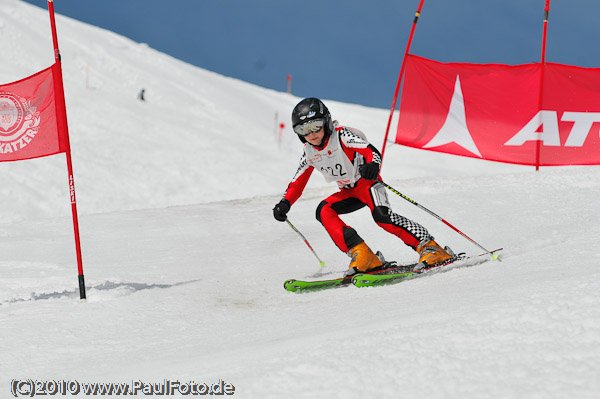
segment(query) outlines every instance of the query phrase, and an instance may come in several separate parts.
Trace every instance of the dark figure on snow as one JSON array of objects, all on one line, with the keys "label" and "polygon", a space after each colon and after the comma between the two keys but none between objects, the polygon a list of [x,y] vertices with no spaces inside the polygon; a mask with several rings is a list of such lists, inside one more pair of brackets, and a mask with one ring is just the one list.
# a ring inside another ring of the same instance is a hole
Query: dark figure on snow
[{"label": "dark figure on snow", "polygon": [[306,98],[296,105],[292,113],[292,123],[294,131],[304,144],[304,150],[296,174],[289,185],[282,199],[273,209],[275,220],[285,221],[290,208],[301,195],[314,169],[320,171],[327,181],[338,183],[339,191],[323,200],[317,208],[316,217],[322,224],[338,248],[352,257],[347,275],[359,272],[366,272],[383,264],[353,228],[347,225],[340,219],[339,215],[349,213],[368,206],[375,222],[386,231],[396,236],[420,254],[420,262],[432,265],[446,261],[452,256],[437,244],[426,228],[415,222],[392,211],[384,185],[379,180],[381,155],[360,130],[350,127],[338,125],[337,121],[333,121],[327,108],[318,98]]}]

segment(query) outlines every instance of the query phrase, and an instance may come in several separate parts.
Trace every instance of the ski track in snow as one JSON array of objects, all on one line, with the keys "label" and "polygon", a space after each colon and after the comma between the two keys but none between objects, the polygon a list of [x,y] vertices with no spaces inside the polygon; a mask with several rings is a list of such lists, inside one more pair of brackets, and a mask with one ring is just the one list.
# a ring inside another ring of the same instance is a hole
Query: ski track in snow
[{"label": "ski track in snow", "polygon": [[[323,269],[293,229],[273,219],[271,210],[294,173],[301,145],[288,128],[279,144],[273,126],[275,114],[285,121],[297,98],[200,70],[109,32],[57,16],[74,161],[88,302],[80,304],[64,156],[60,155],[31,161],[0,164],[0,191],[5,200],[0,211],[0,397],[8,397],[12,378],[95,382],[162,381],[166,378],[212,382],[222,379],[236,386],[235,397],[246,398],[597,398],[600,391],[600,216],[598,210],[600,171],[598,167],[543,168],[537,173],[531,168],[497,164],[392,146],[387,149],[382,176],[395,188],[434,211],[489,249],[503,246],[502,262],[488,262],[384,287],[359,289],[354,287],[304,294],[287,293],[281,285],[288,278],[306,279],[318,273],[336,276],[346,269],[349,259],[338,251],[313,215],[320,200],[337,189],[315,175],[302,198],[288,215],[326,263]],[[46,11],[12,0],[0,9],[0,32],[6,45],[0,80],[7,83],[42,69],[52,62]],[[400,262],[414,262],[417,254],[376,226],[366,210],[344,217],[376,251]],[[473,255],[482,252],[443,224],[390,192],[393,210],[425,225],[441,244]],[[378,147],[382,140],[388,111],[326,101],[339,121],[362,128]],[[82,67],[91,64],[91,89],[84,86]],[[147,87],[147,104],[134,99],[141,85]],[[21,29],[24,16],[30,21],[30,29]]]}]

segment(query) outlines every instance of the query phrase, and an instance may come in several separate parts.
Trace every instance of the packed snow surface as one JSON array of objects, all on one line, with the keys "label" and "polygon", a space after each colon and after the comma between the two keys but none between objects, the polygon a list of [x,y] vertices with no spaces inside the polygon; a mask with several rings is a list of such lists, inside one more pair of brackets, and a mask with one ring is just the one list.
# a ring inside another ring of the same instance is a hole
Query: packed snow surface
[{"label": "packed snow surface", "polygon": [[[0,397],[8,398],[19,380],[136,383],[197,382],[230,384],[235,398],[595,398],[600,396],[600,171],[598,167],[535,168],[505,165],[392,146],[386,150],[382,176],[394,188],[437,213],[488,249],[503,247],[502,259],[384,287],[359,289],[354,287],[304,294],[287,293],[281,284],[287,279],[333,278],[341,275],[350,260],[336,248],[314,216],[316,205],[337,189],[315,174],[289,216],[326,264],[323,269],[298,235],[286,224],[275,221],[271,214],[297,167],[302,145],[289,128],[288,117],[299,97],[265,89],[199,69],[107,31],[57,15],[58,34],[62,57],[88,301],[80,304],[65,154],[34,160],[0,164],[0,354]],[[0,29],[3,51],[0,82],[8,83],[30,75],[54,63],[47,11],[16,0],[1,0]],[[336,120],[363,130],[375,145],[381,148],[389,111],[325,100]],[[417,254],[375,225],[366,209],[344,217],[373,248],[400,262],[415,262]],[[390,192],[393,210],[425,225],[441,244],[474,255],[482,251],[436,219]],[[146,102],[136,99],[141,88],[146,88]]]}]

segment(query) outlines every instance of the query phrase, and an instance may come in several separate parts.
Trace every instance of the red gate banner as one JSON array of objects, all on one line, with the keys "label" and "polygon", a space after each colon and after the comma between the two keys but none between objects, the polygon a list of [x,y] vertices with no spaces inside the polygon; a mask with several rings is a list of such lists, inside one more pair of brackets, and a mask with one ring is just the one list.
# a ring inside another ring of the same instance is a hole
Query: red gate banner
[{"label": "red gate banner", "polygon": [[59,63],[56,64],[29,77],[13,83],[0,85],[0,161],[13,161],[41,157],[63,152],[68,149],[68,139],[66,113],[62,96],[62,85],[58,89],[55,85],[57,74],[60,74]]},{"label": "red gate banner", "polygon": [[408,54],[402,93],[396,143],[418,148],[495,161],[528,165],[545,165],[600,164],[600,68],[585,68],[549,63],[543,65],[538,63],[513,66],[497,64],[443,63]]}]

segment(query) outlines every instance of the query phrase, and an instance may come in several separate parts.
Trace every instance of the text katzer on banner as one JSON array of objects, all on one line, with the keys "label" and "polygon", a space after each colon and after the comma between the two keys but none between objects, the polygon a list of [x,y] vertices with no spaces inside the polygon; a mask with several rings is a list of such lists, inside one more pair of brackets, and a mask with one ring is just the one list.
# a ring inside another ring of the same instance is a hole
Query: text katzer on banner
[{"label": "text katzer on banner", "polygon": [[[409,54],[407,61],[402,93],[396,143],[418,148],[495,161],[529,165],[545,165],[600,164],[600,95],[600,68],[585,68],[549,63],[512,66],[497,64],[442,63]],[[542,86],[542,67],[544,78]],[[539,160],[537,154],[539,144]]]},{"label": "text katzer on banner", "polygon": [[51,155],[67,151],[68,143],[66,114],[62,98],[57,101],[57,97],[62,94],[61,88],[56,89],[56,75],[60,73],[59,64],[54,65],[31,76],[16,82],[0,85],[0,162],[21,160]]}]

